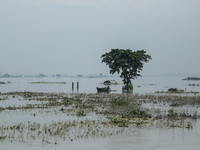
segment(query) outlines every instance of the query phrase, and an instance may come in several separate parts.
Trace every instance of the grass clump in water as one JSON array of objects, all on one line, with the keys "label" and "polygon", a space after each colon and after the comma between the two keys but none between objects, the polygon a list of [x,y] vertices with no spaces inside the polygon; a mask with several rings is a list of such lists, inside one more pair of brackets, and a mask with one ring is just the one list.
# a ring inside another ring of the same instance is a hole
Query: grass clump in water
[{"label": "grass clump in water", "polygon": [[127,105],[128,103],[128,102],[121,98],[114,98],[111,100],[112,104],[117,105]]},{"label": "grass clump in water", "polygon": [[128,127],[128,119],[125,119],[117,117],[108,117],[106,118],[110,119],[110,123],[113,124],[118,125],[120,127]]},{"label": "grass clump in water", "polygon": [[84,110],[79,110],[76,115],[79,116],[86,116],[86,112],[85,114]]},{"label": "grass clump in water", "polygon": [[146,118],[151,118],[151,115],[147,113],[146,112],[139,109],[135,109],[131,111],[127,111],[127,113],[126,114],[122,114],[121,117],[124,118],[143,118],[148,117]]},{"label": "grass clump in water", "polygon": [[66,106],[70,104],[72,104],[73,100],[73,98],[65,97],[64,98],[62,101],[62,104]]}]

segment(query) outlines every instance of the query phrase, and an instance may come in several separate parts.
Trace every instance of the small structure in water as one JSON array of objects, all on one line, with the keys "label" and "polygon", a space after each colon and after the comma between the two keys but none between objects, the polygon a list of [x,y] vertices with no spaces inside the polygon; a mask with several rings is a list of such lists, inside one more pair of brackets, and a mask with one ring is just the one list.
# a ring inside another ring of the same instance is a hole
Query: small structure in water
[{"label": "small structure in water", "polygon": [[104,80],[104,85],[106,85],[117,84],[117,81],[113,80],[106,80],[105,82]]},{"label": "small structure in water", "polygon": [[184,80],[200,80],[200,78],[198,77],[188,77],[186,78],[182,79]]}]

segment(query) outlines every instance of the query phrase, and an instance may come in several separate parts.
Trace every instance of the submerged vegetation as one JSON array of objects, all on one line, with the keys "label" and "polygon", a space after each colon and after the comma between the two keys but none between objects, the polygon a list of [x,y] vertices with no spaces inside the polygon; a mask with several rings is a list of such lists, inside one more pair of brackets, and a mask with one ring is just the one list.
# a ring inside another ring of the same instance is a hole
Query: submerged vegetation
[{"label": "submerged vegetation", "polygon": [[143,118],[148,117],[146,118],[151,118],[151,115],[150,115],[144,111],[142,111],[139,109],[135,109],[131,111],[127,111],[127,113],[126,114],[122,114],[122,118]]},{"label": "submerged vegetation", "polygon": [[163,91],[155,91],[155,93],[172,93],[185,94],[192,94],[190,93],[195,94],[196,94],[200,93],[200,92],[192,91],[176,90],[178,91],[165,91],[161,90]]},{"label": "submerged vegetation", "polygon": [[[0,105],[0,115],[3,115],[7,112],[11,111],[21,113],[23,115],[25,111],[37,120],[37,117],[44,116],[44,112],[48,112],[51,117],[52,114],[52,122],[48,122],[42,123],[40,121],[32,122],[30,117],[26,122],[21,122],[9,124],[6,123],[0,124],[0,141],[4,141],[7,140],[11,142],[15,141],[28,142],[39,138],[43,142],[49,144],[58,144],[58,141],[62,139],[65,140],[69,139],[71,141],[82,138],[90,138],[110,136],[123,132],[126,130],[138,130],[141,128],[183,128],[192,129],[195,124],[195,121],[200,118],[200,115],[198,111],[200,104],[200,96],[167,95],[151,94],[83,94],[85,93],[78,94],[54,93],[32,92],[25,91],[23,92],[16,92],[0,93],[0,102],[15,100],[31,102],[25,105],[7,106]],[[56,119],[62,116],[60,121]]]},{"label": "submerged vegetation", "polygon": [[7,84],[4,82],[0,82],[0,84]]},{"label": "submerged vegetation", "polygon": [[185,84],[188,86],[200,86],[199,84],[198,84],[192,83],[194,84]]}]

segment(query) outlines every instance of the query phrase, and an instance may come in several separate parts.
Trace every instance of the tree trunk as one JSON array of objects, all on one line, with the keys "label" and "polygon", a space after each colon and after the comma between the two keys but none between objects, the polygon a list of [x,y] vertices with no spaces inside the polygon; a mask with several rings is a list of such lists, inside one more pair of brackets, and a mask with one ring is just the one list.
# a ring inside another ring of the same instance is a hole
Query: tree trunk
[{"label": "tree trunk", "polygon": [[128,87],[129,83],[127,83],[127,93],[129,93],[129,85]]}]

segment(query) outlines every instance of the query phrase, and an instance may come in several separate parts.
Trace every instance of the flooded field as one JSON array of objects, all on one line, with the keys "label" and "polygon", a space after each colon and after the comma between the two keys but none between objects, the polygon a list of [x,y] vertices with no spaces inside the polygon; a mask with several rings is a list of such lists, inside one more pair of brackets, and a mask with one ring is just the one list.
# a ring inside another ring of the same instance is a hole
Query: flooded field
[{"label": "flooded field", "polygon": [[[123,87],[122,79],[118,77],[114,77],[94,78],[84,78],[66,77],[56,78],[50,77],[40,78],[36,77],[30,78],[26,77],[28,78],[0,78],[0,82],[4,82],[7,84],[0,84],[0,92],[24,91],[39,92],[56,92],[73,93],[71,92],[78,93],[76,92],[83,93],[95,93],[97,92],[96,87],[106,87],[102,83],[107,80],[115,80],[119,83],[118,84],[110,86],[112,91],[112,93],[122,93],[122,85]],[[199,81],[195,81],[181,80],[185,77],[141,77],[135,80],[132,80],[134,89],[133,93],[153,93],[156,91],[167,91],[168,88],[176,88],[180,90],[184,90],[189,92],[192,91],[200,91],[200,86],[197,85],[200,84],[200,79]],[[74,91],[72,91],[72,82],[74,82]],[[77,82],[79,82],[79,90],[76,89],[77,85]],[[59,84],[61,83],[66,83],[64,84]]]},{"label": "flooded field", "polygon": [[[156,80],[150,77],[143,80],[137,80],[134,84],[134,92],[129,94],[121,92],[122,83],[120,78],[114,78],[119,84],[110,86],[114,90],[109,93],[96,93],[96,87],[103,87],[102,82],[108,79],[100,78],[93,79],[63,78],[58,79],[50,78],[30,78],[32,79],[3,78],[0,80],[7,83],[0,86],[0,147],[5,150],[16,149],[71,149],[160,149],[197,149],[200,145],[199,141],[200,131],[200,111],[199,107],[200,103],[200,97],[199,90],[198,81],[192,82],[182,81],[176,78]],[[80,89],[72,91],[71,86],[71,82],[80,82]],[[167,88],[173,88],[184,89],[183,93],[167,92]]]}]

